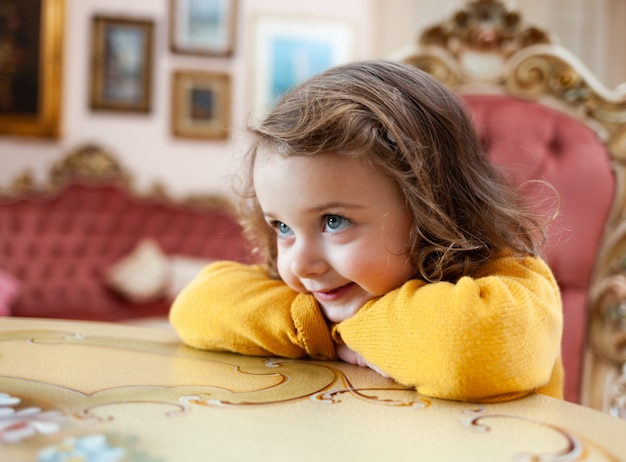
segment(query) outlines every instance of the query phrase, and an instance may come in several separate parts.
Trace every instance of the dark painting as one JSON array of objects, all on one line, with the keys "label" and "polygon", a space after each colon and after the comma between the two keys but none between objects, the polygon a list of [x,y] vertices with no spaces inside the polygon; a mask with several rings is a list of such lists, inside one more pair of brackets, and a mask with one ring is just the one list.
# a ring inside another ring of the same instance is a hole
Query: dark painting
[{"label": "dark painting", "polygon": [[40,111],[40,87],[39,83],[41,51],[40,47],[42,24],[42,0],[1,0],[0,5],[0,68],[0,115],[15,115],[36,116]]}]

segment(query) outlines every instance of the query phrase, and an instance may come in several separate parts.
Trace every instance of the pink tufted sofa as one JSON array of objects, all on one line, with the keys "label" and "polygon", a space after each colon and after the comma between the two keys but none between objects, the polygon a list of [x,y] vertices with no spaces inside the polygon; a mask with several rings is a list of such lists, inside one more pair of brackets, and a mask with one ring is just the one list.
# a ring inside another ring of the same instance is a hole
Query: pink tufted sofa
[{"label": "pink tufted sofa", "polygon": [[[111,155],[93,145],[77,150],[52,169],[50,182],[43,188],[34,186],[31,178],[26,177],[0,198],[0,278],[4,275],[4,284],[0,280],[0,304],[4,299],[4,309],[16,316],[65,318],[114,321],[167,315],[174,292],[167,291],[168,278],[172,277],[174,259],[195,263],[195,270],[215,258],[249,262],[249,250],[227,202],[219,199],[178,201],[168,198],[160,190],[149,196],[136,195],[129,185],[128,176]],[[125,288],[135,280],[150,288],[150,293],[141,292],[141,297]],[[163,279],[161,287],[142,277],[151,275]],[[121,269],[125,265],[115,281],[112,271]]]}]

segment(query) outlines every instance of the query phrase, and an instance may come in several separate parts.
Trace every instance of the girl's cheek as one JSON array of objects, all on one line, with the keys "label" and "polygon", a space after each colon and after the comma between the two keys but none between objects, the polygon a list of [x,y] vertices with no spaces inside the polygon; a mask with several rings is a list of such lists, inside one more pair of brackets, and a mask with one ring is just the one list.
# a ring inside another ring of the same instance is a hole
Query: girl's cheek
[{"label": "girl's cheek", "polygon": [[279,255],[277,259],[277,266],[278,272],[282,280],[288,283],[289,279],[290,279],[290,275],[286,270],[287,265],[285,265],[285,262],[281,258],[279,252]]},{"label": "girl's cheek", "polygon": [[298,292],[305,292],[298,278],[294,276],[290,269],[289,263],[284,260],[280,258],[280,252],[277,263],[278,272],[282,280],[290,287],[294,290]]},{"label": "girl's cheek", "polygon": [[302,285],[297,278],[296,278],[292,276],[289,278],[282,277],[284,278],[282,278],[285,283],[292,289],[297,292],[301,293],[305,293],[308,291]]}]

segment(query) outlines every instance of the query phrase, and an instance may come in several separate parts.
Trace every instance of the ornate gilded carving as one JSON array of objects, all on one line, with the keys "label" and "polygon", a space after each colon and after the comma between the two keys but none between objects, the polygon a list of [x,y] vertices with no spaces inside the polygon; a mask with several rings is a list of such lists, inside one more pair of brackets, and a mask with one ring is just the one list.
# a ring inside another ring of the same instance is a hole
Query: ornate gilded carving
[{"label": "ornate gilded carving", "polygon": [[621,370],[615,369],[613,375],[612,373],[608,380],[608,388],[607,392],[608,398],[608,412],[612,415],[626,420],[626,363],[622,365]]},{"label": "ornate gilded carving", "polygon": [[35,193],[38,191],[32,172],[29,170],[22,173],[15,178],[11,184],[10,189],[11,193],[17,195],[23,195]]},{"label": "ornate gilded carving", "polygon": [[463,80],[463,72],[460,65],[453,60],[444,52],[437,48],[432,48],[426,53],[417,53],[402,57],[403,61],[427,72],[451,88],[455,88],[460,86]]},{"label": "ornate gilded carving", "polygon": [[66,183],[73,181],[77,181],[95,184],[106,182],[118,182],[127,183],[129,178],[112,154],[98,146],[94,145],[85,145],[71,152],[52,167],[50,175],[52,184],[58,187],[62,186]]},{"label": "ornate gilded carving", "polygon": [[137,191],[133,184],[133,178],[123,167],[112,153],[98,145],[92,144],[80,146],[52,165],[48,178],[37,182],[32,172],[28,170],[18,175],[7,189],[0,189],[0,200],[17,200],[22,197],[50,198],[57,194],[68,185],[76,183],[96,186],[101,185],[117,185],[127,191],[129,195],[140,199],[172,204],[193,209],[204,210],[223,210],[233,212],[234,208],[231,201],[222,195],[212,194],[192,194],[179,198],[173,197],[162,182],[156,180],[146,192]]},{"label": "ornate gilded carving", "polygon": [[420,35],[417,43],[397,57],[428,72],[451,87],[456,88],[474,81],[499,80],[502,76],[502,64],[521,49],[541,44],[550,44],[551,40],[547,32],[539,28],[524,24],[519,12],[507,9],[501,1],[493,0],[479,0],[468,2],[464,8],[456,12],[449,18],[423,31]]},{"label": "ornate gilded carving", "polygon": [[611,91],[598,82],[588,69],[566,50],[552,46],[536,46],[519,52],[509,60],[503,80],[507,90],[512,94],[523,99],[536,100],[549,98],[561,107],[589,124],[606,144],[613,159],[622,163],[626,161],[626,91]]},{"label": "ornate gilded carving", "polygon": [[592,126],[607,145],[613,158],[622,162],[626,161],[626,90],[609,90],[568,50],[554,43],[547,32],[539,28],[525,24],[519,12],[507,9],[500,0],[478,0],[468,2],[465,8],[454,13],[448,19],[425,30],[420,36],[417,44],[398,54],[396,58],[422,69],[453,88],[463,91],[479,86],[491,85],[491,91],[506,91],[520,98],[531,100],[549,99],[562,109],[579,117]]},{"label": "ornate gilded carving", "polygon": [[421,34],[419,41],[420,45],[425,46],[432,45],[447,48],[457,55],[465,49],[471,49],[483,51],[493,51],[507,56],[523,47],[543,43],[551,43],[547,32],[539,28],[523,24],[521,16],[519,12],[507,9],[501,1],[495,0],[477,0],[468,2],[466,6],[452,15],[448,20],[427,29]]}]

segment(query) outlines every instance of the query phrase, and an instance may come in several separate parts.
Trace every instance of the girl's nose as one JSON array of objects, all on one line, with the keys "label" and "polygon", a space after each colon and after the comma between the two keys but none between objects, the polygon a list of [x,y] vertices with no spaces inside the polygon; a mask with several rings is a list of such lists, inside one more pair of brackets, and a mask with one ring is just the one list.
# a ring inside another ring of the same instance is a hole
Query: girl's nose
[{"label": "girl's nose", "polygon": [[327,270],[328,266],[322,250],[319,243],[309,240],[301,240],[295,243],[292,249],[291,270],[294,275],[300,278],[309,278],[323,274]]}]

